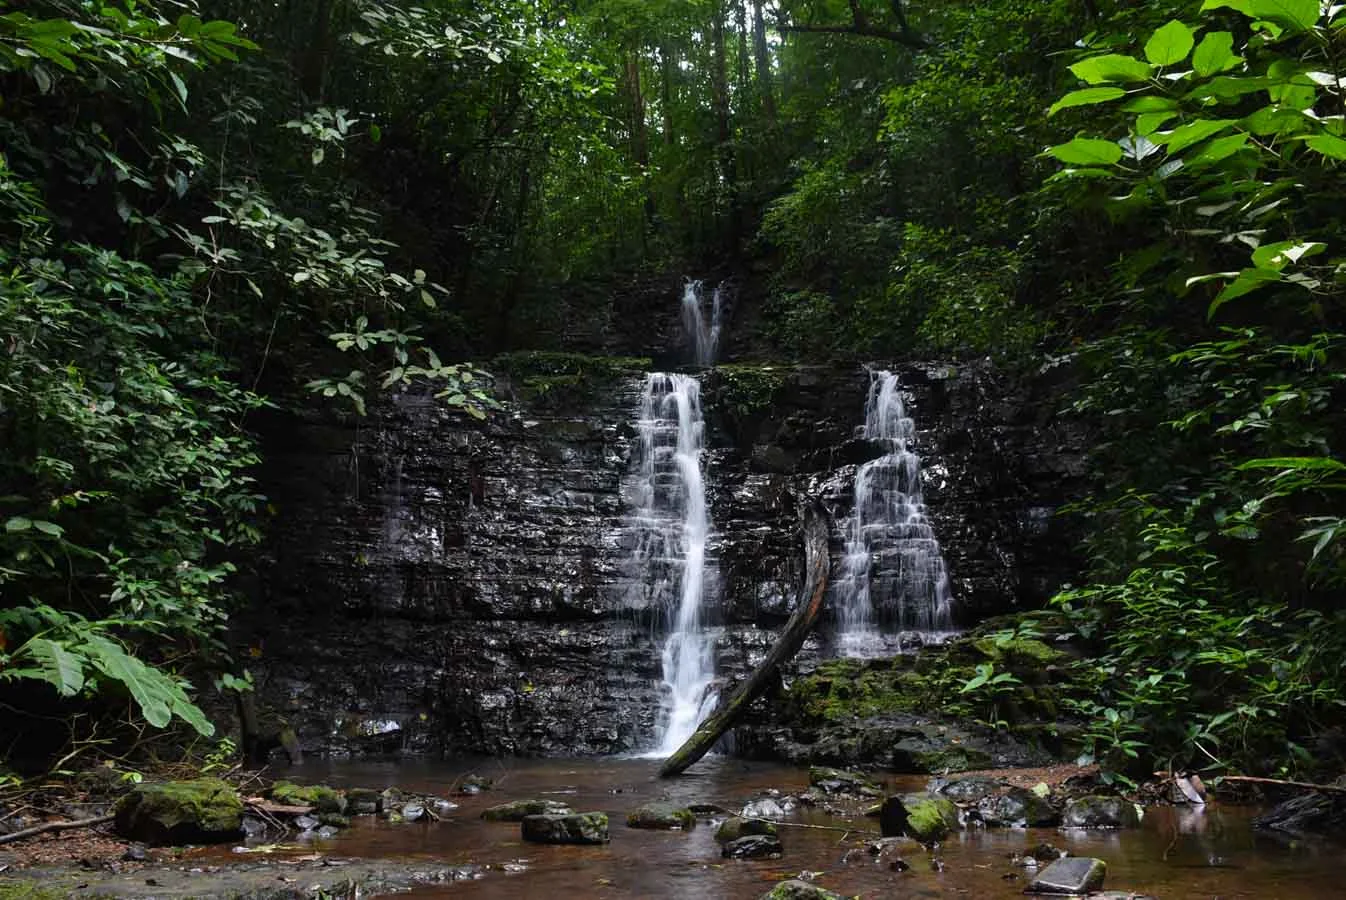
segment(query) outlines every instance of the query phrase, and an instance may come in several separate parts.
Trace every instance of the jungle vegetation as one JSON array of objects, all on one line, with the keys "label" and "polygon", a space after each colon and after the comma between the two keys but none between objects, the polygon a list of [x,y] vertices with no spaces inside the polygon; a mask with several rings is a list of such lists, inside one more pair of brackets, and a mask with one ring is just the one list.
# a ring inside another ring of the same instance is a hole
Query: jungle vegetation
[{"label": "jungle vegetation", "polygon": [[506,351],[556,350],[568,288],[725,262],[762,274],[761,342],[774,362],[988,356],[1012,372],[1069,371],[1060,404],[1096,434],[1094,494],[1074,512],[1087,522],[1089,570],[1046,611],[1094,649],[1079,671],[1099,688],[1079,704],[1096,756],[1116,767],[1170,765],[1301,775],[1336,766],[1346,720],[1346,491],[1343,303],[1346,275],[1346,7],[1317,0],[948,0],[377,0],[30,0],[0,3],[0,674],[4,690],[209,738],[215,729],[193,699],[210,686],[248,690],[223,634],[268,521],[256,420],[270,408],[322,400],[351,416],[397,385],[426,384],[462,416],[491,416],[489,360]]}]

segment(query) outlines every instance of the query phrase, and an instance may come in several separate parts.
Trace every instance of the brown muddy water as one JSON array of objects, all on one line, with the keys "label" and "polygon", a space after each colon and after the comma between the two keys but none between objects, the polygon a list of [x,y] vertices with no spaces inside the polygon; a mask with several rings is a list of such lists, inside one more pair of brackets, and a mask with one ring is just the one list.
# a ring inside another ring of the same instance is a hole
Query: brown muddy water
[{"label": "brown muddy water", "polygon": [[[1250,829],[1254,809],[1217,804],[1202,809],[1150,808],[1140,829],[1127,831],[971,830],[952,837],[933,855],[915,845],[902,854],[911,870],[896,873],[863,851],[865,831],[877,831],[877,824],[858,813],[849,819],[802,808],[789,821],[838,827],[844,831],[782,827],[783,859],[767,861],[721,860],[711,821],[685,833],[628,829],[625,814],[647,800],[666,798],[685,803],[714,803],[733,810],[773,788],[785,795],[807,789],[807,772],[793,768],[711,757],[673,781],[656,778],[657,760],[638,759],[474,761],[470,763],[318,764],[283,773],[302,781],[377,788],[389,786],[451,799],[461,805],[442,823],[392,825],[364,816],[334,840],[307,845],[343,857],[405,859],[485,867],[480,877],[398,896],[463,900],[559,900],[566,898],[677,898],[753,900],[780,880],[811,872],[816,883],[850,898],[1008,898],[1021,896],[1028,877],[1009,857],[1045,840],[1076,855],[1098,857],[1108,863],[1106,889],[1144,892],[1166,900],[1189,898],[1288,900],[1346,897],[1345,843],[1292,841]],[[504,801],[537,797],[561,800],[577,811],[604,810],[610,817],[611,843],[601,847],[533,845],[520,842],[518,824],[483,822],[481,810]],[[495,789],[473,796],[453,796],[452,787],[468,772],[495,778]],[[894,790],[921,790],[927,779],[904,776],[889,782]]]}]

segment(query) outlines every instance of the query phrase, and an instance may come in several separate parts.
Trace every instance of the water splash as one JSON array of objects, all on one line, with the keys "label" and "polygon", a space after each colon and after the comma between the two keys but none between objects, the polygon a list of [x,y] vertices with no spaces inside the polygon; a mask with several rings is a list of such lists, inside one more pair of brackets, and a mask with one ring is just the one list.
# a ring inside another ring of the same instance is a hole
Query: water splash
[{"label": "water splash", "polygon": [[864,439],[883,445],[887,453],[858,467],[854,486],[854,511],[849,521],[846,549],[836,591],[840,650],[844,656],[874,655],[881,644],[878,626],[916,633],[924,643],[939,641],[952,632],[952,599],[948,576],[938,541],[926,517],[922,493],[919,457],[908,448],[915,433],[914,421],[906,415],[896,374],[887,371],[871,372],[871,384],[865,407]]},{"label": "water splash", "polygon": [[693,361],[697,366],[710,366],[714,364],[721,333],[724,301],[723,286],[716,286],[710,297],[710,315],[707,319],[705,308],[704,286],[701,281],[687,280],[682,297],[682,315],[684,330],[687,334]]},{"label": "water splash", "polygon": [[638,418],[639,443],[633,519],[638,536],[633,561],[661,614],[662,626],[668,630],[662,653],[665,699],[659,724],[658,755],[670,755],[693,733],[697,725],[713,708],[717,698],[711,687],[714,673],[713,639],[702,623],[702,604],[712,577],[706,551],[711,528],[701,463],[704,429],[698,379],[680,374],[653,373],[647,376]]}]

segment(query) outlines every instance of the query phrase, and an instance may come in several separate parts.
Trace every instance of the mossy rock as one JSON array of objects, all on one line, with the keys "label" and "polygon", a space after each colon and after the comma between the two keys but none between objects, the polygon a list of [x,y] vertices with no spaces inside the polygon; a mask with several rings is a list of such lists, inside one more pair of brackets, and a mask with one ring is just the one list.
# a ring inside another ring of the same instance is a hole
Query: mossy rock
[{"label": "mossy rock", "polygon": [[350,818],[344,815],[336,813],[323,813],[318,816],[319,823],[324,826],[328,826],[336,828],[348,828],[351,824]]},{"label": "mossy rock", "polygon": [[692,829],[696,824],[695,815],[690,809],[666,802],[658,801],[644,804],[627,814],[626,824],[631,828],[655,830]]},{"label": "mossy rock", "polygon": [[1062,825],[1067,828],[1126,828],[1137,827],[1140,823],[1140,815],[1135,804],[1121,797],[1090,795],[1072,801],[1066,805],[1062,818]]},{"label": "mossy rock", "polygon": [[528,842],[550,844],[601,844],[609,841],[608,816],[602,812],[587,812],[567,815],[528,815],[521,820],[521,835],[523,840]]},{"label": "mossy rock", "polygon": [[235,789],[224,781],[212,777],[188,781],[138,785],[117,804],[116,827],[118,835],[150,844],[218,843],[235,839],[241,834],[243,805]]},{"label": "mossy rock", "polygon": [[519,822],[525,817],[531,815],[567,815],[572,812],[571,808],[559,801],[543,799],[524,799],[497,805],[484,810],[481,814],[481,818],[488,821]]},{"label": "mossy rock", "polygon": [[1014,638],[1007,641],[998,641],[991,637],[976,639],[973,644],[979,653],[994,662],[1001,662],[1012,667],[1020,666],[1028,668],[1044,666],[1068,660],[1068,655],[1051,647],[1042,641],[1034,638]]},{"label": "mossy rock", "polygon": [[957,806],[946,797],[925,793],[888,797],[880,813],[880,826],[884,837],[906,835],[924,844],[941,840],[951,833],[961,828]]},{"label": "mossy rock", "polygon": [[287,805],[312,807],[316,813],[329,813],[344,814],[347,804],[346,795],[342,792],[324,785],[303,786],[289,781],[278,781],[271,787],[271,797],[275,802]]},{"label": "mossy rock", "polygon": [[743,837],[753,835],[777,835],[777,825],[765,820],[733,816],[722,822],[718,827],[715,833],[715,839],[721,843],[728,843]]},{"label": "mossy rock", "polygon": [[796,879],[792,879],[778,884],[765,894],[761,896],[758,900],[843,900],[842,896],[812,883]]}]

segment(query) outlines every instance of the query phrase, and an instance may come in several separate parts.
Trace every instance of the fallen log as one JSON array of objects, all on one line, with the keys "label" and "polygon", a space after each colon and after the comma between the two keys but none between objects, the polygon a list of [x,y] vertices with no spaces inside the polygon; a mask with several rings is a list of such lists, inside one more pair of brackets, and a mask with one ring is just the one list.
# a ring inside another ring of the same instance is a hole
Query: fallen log
[{"label": "fallen log", "polygon": [[804,527],[805,572],[794,611],[781,634],[761,664],[725,698],[688,739],[664,763],[658,772],[662,778],[678,775],[705,755],[723,735],[742,717],[751,703],[775,682],[781,666],[795,656],[818,619],[826,592],[829,565],[828,544],[828,514],[819,501],[815,499],[805,508]]},{"label": "fallen log", "polygon": [[46,833],[94,826],[112,821],[115,817],[115,813],[106,815],[73,821],[52,822],[9,833],[0,837],[0,844],[12,842]]}]

